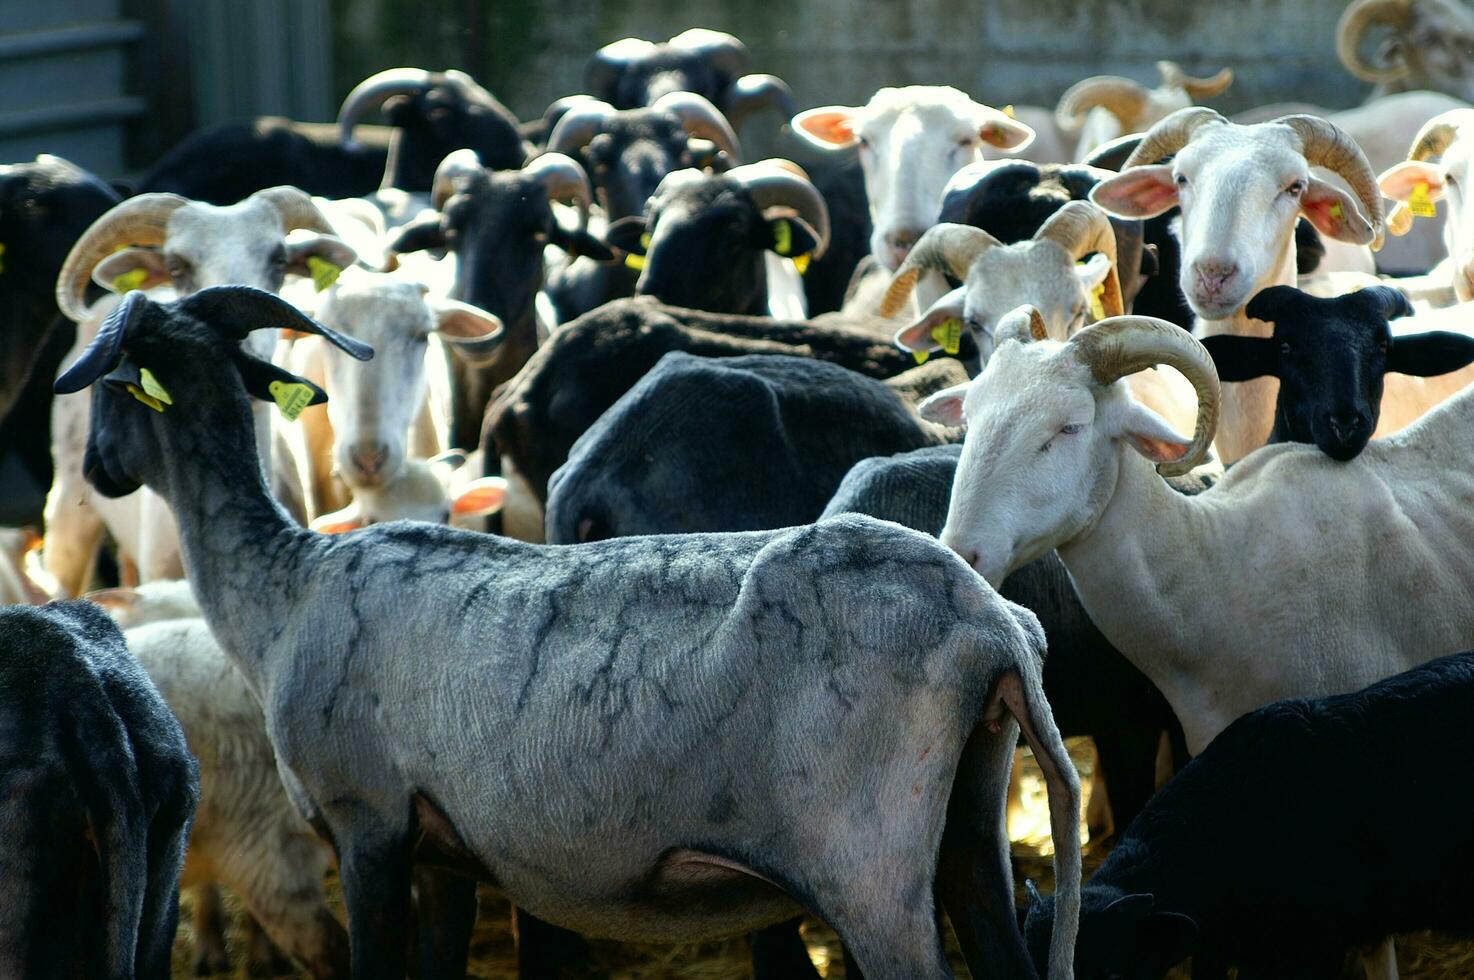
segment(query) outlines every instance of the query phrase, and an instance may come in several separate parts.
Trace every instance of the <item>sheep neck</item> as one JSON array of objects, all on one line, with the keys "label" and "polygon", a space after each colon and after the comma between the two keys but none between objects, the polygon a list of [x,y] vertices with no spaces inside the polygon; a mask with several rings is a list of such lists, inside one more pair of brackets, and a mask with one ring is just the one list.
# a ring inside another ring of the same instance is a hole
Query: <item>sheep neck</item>
[{"label": "sheep neck", "polygon": [[178,526],[185,569],[209,626],[257,692],[261,692],[262,660],[281,627],[281,617],[268,611],[289,606],[308,584],[313,571],[310,557],[321,537],[296,525],[267,490],[256,445],[255,420],[246,412],[243,395],[227,409],[206,410],[206,418],[181,424],[160,425],[159,471],[148,482],[168,502]]},{"label": "sheep neck", "polygon": [[[1279,384],[1273,377],[1224,385],[1222,389],[1219,421],[1214,446],[1221,461],[1227,466],[1267,443],[1274,424]],[[1200,337],[1227,334],[1268,338],[1274,332],[1272,323],[1250,318],[1241,306],[1231,317],[1219,320],[1198,318],[1196,332]],[[1289,236],[1270,274],[1257,283],[1250,296],[1274,285],[1296,286],[1294,236]]]}]

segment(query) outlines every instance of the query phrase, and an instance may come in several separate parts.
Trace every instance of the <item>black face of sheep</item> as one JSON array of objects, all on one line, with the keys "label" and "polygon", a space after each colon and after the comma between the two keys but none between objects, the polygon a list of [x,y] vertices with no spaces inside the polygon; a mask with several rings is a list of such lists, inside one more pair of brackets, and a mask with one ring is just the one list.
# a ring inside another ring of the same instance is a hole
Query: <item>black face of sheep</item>
[{"label": "black face of sheep", "polygon": [[73,244],[90,225],[120,199],[118,193],[91,174],[56,156],[40,155],[34,162],[0,166],[0,418],[4,417],[23,386],[37,354],[57,318],[55,287],[56,277]]},{"label": "black face of sheep", "polygon": [[[147,476],[161,473],[159,425],[168,424],[169,412],[207,419],[212,412],[245,414],[246,395],[277,404],[290,420],[308,405],[326,403],[327,395],[317,386],[243,350],[239,342],[255,329],[287,329],[319,335],[361,361],[372,357],[373,349],[314,321],[277,296],[249,286],[211,287],[169,304],[151,303],[142,291],[130,292],[104,321],[95,339],[53,385],[57,394],[73,393],[93,384],[91,424],[83,467],[89,483],[106,497],[122,497],[140,488]],[[247,443],[237,447],[240,458],[251,458],[255,447]]]},{"label": "black face of sheep", "polygon": [[714,177],[690,169],[670,174],[651,197],[643,218],[626,218],[609,226],[608,243],[644,259],[636,293],[654,296],[667,304],[722,313],[766,315],[768,304],[768,285],[764,254],[768,250],[787,257],[822,254],[828,239],[828,215],[822,199],[807,179],[769,160]]},{"label": "black face of sheep", "polygon": [[470,76],[458,71],[432,72],[409,67],[378,72],[355,87],[345,100],[337,117],[341,141],[351,147],[353,126],[368,113],[381,107],[389,123],[398,130],[386,169],[386,185],[420,192],[430,187],[440,161],[457,149],[470,148],[476,151],[485,165],[493,169],[518,169],[528,157],[514,115]]},{"label": "black face of sheep", "polygon": [[1376,286],[1330,299],[1315,298],[1292,287],[1276,286],[1258,293],[1245,309],[1249,317],[1275,323],[1271,338],[1220,336],[1204,338],[1223,382],[1236,382],[1270,375],[1281,380],[1272,442],[1290,441],[1316,444],[1328,456],[1343,461],[1355,458],[1364,448],[1378,425],[1385,373],[1391,372],[1430,377],[1454,371],[1474,361],[1474,337],[1438,331],[1393,338],[1388,321],[1414,312],[1405,296],[1395,288]]},{"label": "black face of sheep", "polygon": [[[1115,889],[1088,886],[1083,892],[1075,960],[1075,976],[1081,980],[1161,980],[1170,968],[1190,954],[1199,929],[1189,916],[1154,909],[1153,895],[1126,895]],[[1027,885],[1030,900],[1027,909],[1019,910],[1020,923],[1032,958],[1041,971],[1045,968],[1054,913],[1054,896],[1041,897],[1030,881]]]},{"label": "black face of sheep", "polygon": [[582,161],[610,221],[641,214],[647,201],[667,174],[679,169],[735,162],[740,153],[736,136],[721,113],[707,99],[686,91],[660,97],[652,107],[619,111],[606,102],[591,99],[568,110],[554,127],[548,142],[548,151],[573,155]]}]

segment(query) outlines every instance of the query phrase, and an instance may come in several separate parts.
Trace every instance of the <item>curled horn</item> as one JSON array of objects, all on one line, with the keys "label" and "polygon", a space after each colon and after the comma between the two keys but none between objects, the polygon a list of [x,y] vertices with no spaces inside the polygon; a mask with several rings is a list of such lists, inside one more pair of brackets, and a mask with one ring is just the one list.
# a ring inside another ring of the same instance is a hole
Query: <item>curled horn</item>
[{"label": "curled horn", "polygon": [[1311,115],[1289,115],[1273,121],[1293,129],[1301,140],[1303,154],[1309,164],[1333,171],[1347,183],[1361,204],[1364,212],[1373,229],[1373,250],[1380,249],[1384,234],[1384,220],[1381,194],[1367,158],[1358,144],[1346,133],[1327,120]]},{"label": "curled horn", "polygon": [[1158,465],[1158,472],[1166,477],[1185,474],[1205,459],[1216,430],[1219,407],[1219,379],[1210,354],[1202,344],[1181,328],[1164,320],[1143,316],[1123,316],[1106,319],[1087,327],[1068,342],[1099,384],[1109,385],[1122,378],[1158,364],[1166,364],[1181,372],[1194,387],[1199,402],[1193,440],[1186,454],[1179,460]]},{"label": "curled horn", "polygon": [[673,113],[680,121],[682,126],[691,137],[708,140],[734,159],[741,159],[738,139],[727,119],[711,102],[698,94],[687,92],[673,92],[660,97],[651,107],[653,111]]},{"label": "curled horn", "polygon": [[1178,110],[1153,125],[1127,159],[1122,167],[1122,171],[1133,166],[1154,164],[1160,159],[1176,154],[1190,141],[1197,130],[1208,124],[1225,124],[1229,121],[1213,109],[1193,106]]},{"label": "curled horn", "polygon": [[790,87],[783,79],[771,74],[747,74],[737,79],[725,95],[725,113],[733,129],[739,128],[748,117],[767,107],[776,108],[785,122],[798,113],[797,104]]},{"label": "curled horn", "polygon": [[616,112],[613,106],[603,100],[591,100],[576,104],[565,112],[552,129],[548,141],[547,151],[564,154],[575,154],[602,132]]},{"label": "curled horn", "polygon": [[730,79],[735,79],[747,72],[750,65],[750,56],[744,43],[734,35],[700,28],[693,28],[671,38],[667,44],[673,48],[693,51],[698,54],[716,71],[726,75]]},{"label": "curled horn", "polygon": [[546,189],[549,199],[564,202],[572,201],[578,209],[580,217],[580,229],[586,229],[593,197],[589,181],[583,169],[574,159],[561,153],[549,152],[531,161],[523,168],[523,172],[538,179]]},{"label": "curled horn", "polygon": [[[1453,110],[1438,115],[1424,123],[1411,144],[1406,159],[1410,161],[1425,161],[1442,155],[1458,136],[1459,128],[1457,120],[1469,110]],[[1388,229],[1393,234],[1398,236],[1405,235],[1412,227],[1412,214],[1406,202],[1398,202],[1388,214],[1386,221]]]},{"label": "curled horn", "polygon": [[941,223],[927,230],[913,247],[895,274],[879,308],[882,317],[894,316],[910,296],[922,272],[935,271],[946,273],[957,279],[964,279],[973,262],[986,250],[1001,243],[986,231],[969,225]]},{"label": "curled horn", "polygon": [[432,183],[431,204],[436,211],[442,210],[446,201],[471,181],[484,177],[485,172],[475,151],[468,148],[464,148],[447,155],[438,166]]},{"label": "curled horn", "polygon": [[81,391],[117,366],[122,356],[122,345],[126,334],[142,317],[148,305],[147,297],[142,290],[127,293],[114,309],[108,314],[95,337],[73,364],[54,383],[53,390],[60,395]]},{"label": "curled horn", "polygon": [[239,340],[258,329],[289,330],[320,336],[355,359],[368,360],[374,356],[373,348],[315,320],[275,294],[247,285],[226,285],[206,288],[177,301],[171,305],[186,314],[210,325],[223,334]]},{"label": "curled horn", "polygon": [[1050,240],[1059,244],[1077,261],[1092,252],[1102,253],[1110,261],[1110,269],[1104,282],[1105,288],[1102,303],[1107,317],[1123,315],[1124,307],[1116,268],[1117,254],[1115,234],[1108,217],[1100,208],[1087,201],[1080,200],[1067,203],[1047,219],[1033,236],[1034,240]]},{"label": "curled horn", "polygon": [[1194,102],[1213,97],[1228,89],[1234,78],[1233,68],[1224,68],[1211,77],[1201,78],[1187,75],[1176,62],[1164,60],[1156,63],[1161,78],[1163,88],[1182,89]]},{"label": "curled horn", "polygon": [[[590,58],[585,68],[585,89],[597,98],[618,104],[616,92],[620,78],[635,63],[650,58],[657,46],[640,38],[627,37],[598,49]],[[632,108],[635,106],[617,106],[621,108]]]},{"label": "curled horn", "polygon": [[98,218],[74,244],[59,273],[56,284],[56,301],[61,312],[76,323],[86,319],[85,293],[94,268],[105,258],[121,248],[129,246],[160,246],[166,241],[168,220],[175,210],[189,203],[188,199],[171,193],[148,193],[123,201]]},{"label": "curled horn", "polygon": [[433,83],[431,73],[423,69],[402,67],[378,72],[358,84],[347,96],[341,106],[338,114],[339,140],[345,146],[356,145],[352,137],[353,130],[359,119],[372,109],[377,109],[392,96],[427,90]]},{"label": "curled horn", "polygon": [[334,230],[324,214],[305,192],[294,186],[282,185],[260,190],[253,194],[251,198],[264,200],[273,206],[281,218],[283,235],[295,229],[305,229],[323,234],[335,234]]},{"label": "curled horn", "polygon": [[770,209],[779,208],[791,210],[815,231],[817,243],[813,253],[814,258],[822,257],[828,246],[830,238],[830,221],[827,207],[822,196],[799,167],[789,161],[774,158],[732,169],[726,175],[745,187],[762,213],[767,216]]},{"label": "curled horn", "polygon": [[1060,99],[1055,110],[1056,123],[1066,131],[1078,130],[1085,122],[1086,114],[1093,108],[1100,107],[1110,111],[1129,132],[1148,104],[1149,93],[1146,88],[1133,80],[1119,76],[1101,75],[1087,78],[1070,87]]},{"label": "curled horn", "polygon": [[1362,80],[1379,84],[1391,82],[1403,77],[1411,70],[1405,59],[1392,67],[1377,67],[1362,60],[1358,53],[1360,42],[1370,28],[1378,24],[1387,24],[1399,31],[1405,30],[1411,22],[1409,0],[1354,0],[1343,12],[1338,25],[1336,37],[1336,48],[1338,56],[1346,70]]}]

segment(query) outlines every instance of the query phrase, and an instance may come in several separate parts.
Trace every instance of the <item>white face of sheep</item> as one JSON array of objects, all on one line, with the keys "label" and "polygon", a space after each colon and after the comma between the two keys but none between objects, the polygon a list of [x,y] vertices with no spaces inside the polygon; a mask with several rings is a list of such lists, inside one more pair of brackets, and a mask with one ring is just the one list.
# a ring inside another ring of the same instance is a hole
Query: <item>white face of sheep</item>
[{"label": "white face of sheep", "polygon": [[1179,205],[1181,212],[1182,259],[1179,285],[1196,314],[1211,321],[1229,318],[1273,277],[1288,253],[1297,215],[1304,214],[1323,235],[1355,244],[1368,244],[1373,233],[1353,197],[1312,176],[1295,131],[1278,122],[1245,127],[1225,123],[1203,126],[1170,164],[1133,167],[1095,187],[1089,199],[1112,215],[1125,218],[1151,218]]},{"label": "white face of sheep", "polygon": [[[1380,190],[1387,199],[1405,203],[1412,200],[1420,185],[1429,202],[1446,208],[1447,218],[1444,227],[1444,240],[1452,266],[1452,280],[1457,298],[1463,303],[1474,299],[1474,141],[1461,133],[1440,156],[1438,161],[1405,161],[1385,171],[1378,179]],[[1474,112],[1465,111],[1467,120],[1474,122]]]},{"label": "white face of sheep", "polygon": [[933,85],[880,89],[865,107],[830,106],[808,110],[794,117],[794,130],[819,148],[836,149],[858,145],[873,226],[870,248],[877,261],[888,270],[896,269],[925,230],[938,221],[943,191],[951,177],[965,165],[1009,151],[1023,150],[1035,137],[1031,128],[953,88]]},{"label": "white face of sheep", "polygon": [[351,269],[322,299],[317,313],[320,321],[372,346],[376,356],[365,363],[352,358],[331,345],[322,344],[329,416],[335,434],[334,461],[338,473],[351,488],[378,487],[398,476],[405,463],[409,431],[424,402],[427,388],[426,357],[430,333],[439,332],[448,343],[481,344],[500,333],[501,324],[494,316],[464,304],[447,301],[427,302],[425,289],[419,284]]},{"label": "white face of sheep", "polygon": [[1179,459],[1192,440],[1175,432],[1161,417],[1134,401],[1122,382],[1101,386],[1093,377],[1090,369],[1067,344],[1048,340],[1025,343],[1006,335],[982,373],[970,383],[936,393],[921,404],[921,414],[930,420],[950,425],[966,424],[967,431],[941,539],[997,588],[1009,573],[1079,535],[1095,523],[1116,489],[1122,442],[1156,462]]},{"label": "white face of sheep", "polygon": [[897,333],[896,342],[904,348],[922,352],[937,347],[933,331],[950,318],[957,318],[971,331],[984,362],[993,353],[997,326],[1009,312],[1022,305],[1032,305],[1042,314],[1049,337],[1066,340],[1090,320],[1092,294],[1104,281],[1111,268],[1109,259],[1098,253],[1079,265],[1065,248],[1051,240],[1030,240],[991,248],[978,257],[969,270],[963,286],[944,295],[926,311],[919,321]]}]

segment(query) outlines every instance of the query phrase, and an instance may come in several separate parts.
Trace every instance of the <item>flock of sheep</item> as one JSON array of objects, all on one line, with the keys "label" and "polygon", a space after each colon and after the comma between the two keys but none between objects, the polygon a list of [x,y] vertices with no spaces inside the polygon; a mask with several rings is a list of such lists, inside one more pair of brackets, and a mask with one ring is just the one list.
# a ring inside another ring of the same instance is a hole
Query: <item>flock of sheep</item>
[{"label": "flock of sheep", "polygon": [[[1070,88],[1055,111],[985,105],[950,87],[883,88],[865,105],[806,109],[730,35],[694,29],[659,44],[627,37],[594,53],[580,94],[523,123],[464,73],[393,68],[350,92],[334,132],[277,119],[196,133],[120,199],[118,190],[56,156],[0,168],[0,388],[7,520],[45,532],[4,532],[0,577],[0,976],[168,977],[181,889],[193,891],[196,973],[228,971],[219,885],[242,899],[253,974],[288,958],[317,978],[464,977],[480,883],[513,902],[522,976],[587,970],[581,935],[660,943],[750,933],[757,977],[818,976],[796,933],[806,911],[839,933],[850,973],[876,979],[950,976],[937,920],[944,911],[975,977],[1158,978],[1191,956],[1196,978],[1397,977],[1396,932],[1474,930],[1474,779],[1474,524],[1474,105],[1474,15],[1455,0],[1354,0],[1334,41],[1347,69],[1379,86],[1357,110],[1273,105],[1230,119],[1202,105],[1232,84],[1163,62],[1159,87],[1101,75]],[[1019,744],[1033,750],[1048,790],[1056,885],[1017,903],[1005,818]],[[1110,857],[1082,884],[1079,781],[1062,737],[1093,737]],[[739,133],[780,119],[799,163],[743,160]],[[347,927],[325,905],[324,876],[336,861]],[[1438,853],[1414,862],[1400,837],[1410,819]]]}]

